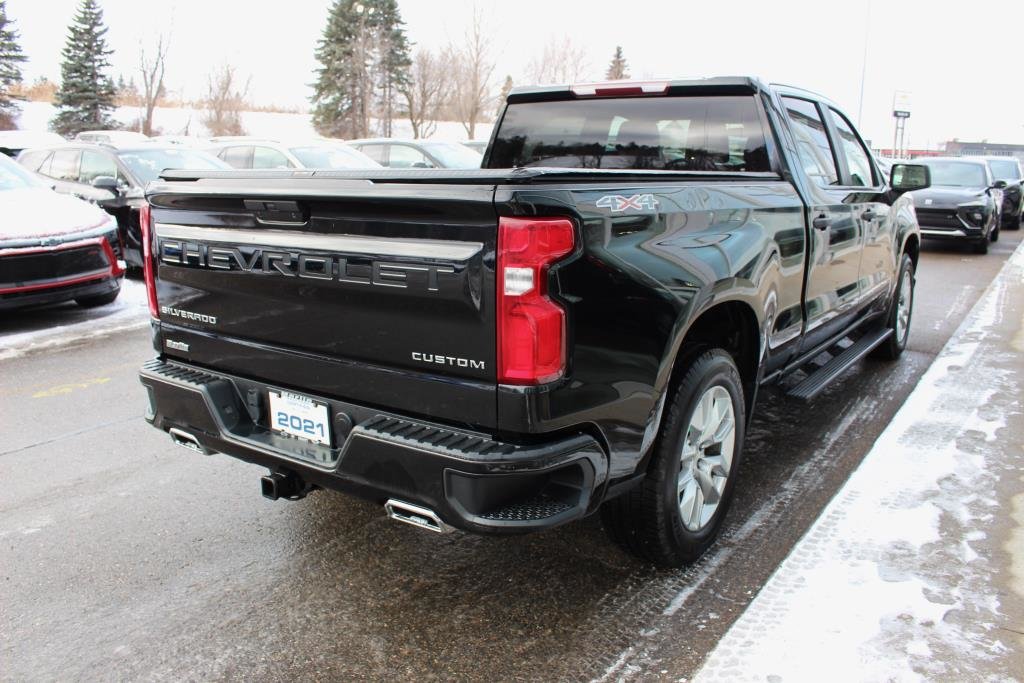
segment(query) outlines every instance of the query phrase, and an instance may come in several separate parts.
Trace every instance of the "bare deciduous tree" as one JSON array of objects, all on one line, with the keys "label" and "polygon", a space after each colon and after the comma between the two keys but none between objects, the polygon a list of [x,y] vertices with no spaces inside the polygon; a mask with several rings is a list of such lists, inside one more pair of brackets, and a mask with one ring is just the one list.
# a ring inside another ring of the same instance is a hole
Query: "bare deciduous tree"
[{"label": "bare deciduous tree", "polygon": [[212,136],[235,135],[244,135],[245,131],[241,122],[241,112],[244,108],[246,95],[249,87],[248,79],[242,88],[238,89],[235,67],[229,65],[223,65],[215,70],[208,78],[208,93],[205,102],[206,110],[201,120]]},{"label": "bare deciduous tree", "polygon": [[141,120],[142,133],[146,135],[153,135],[153,112],[159,100],[164,94],[164,78],[167,52],[171,41],[162,34],[157,39],[154,53],[147,55],[145,48],[140,51],[140,71],[142,76],[143,90],[142,94],[143,100],[144,114]]},{"label": "bare deciduous tree", "polygon": [[474,6],[472,22],[465,36],[461,47],[450,46],[448,51],[452,62],[453,91],[452,110],[465,129],[470,139],[475,139],[475,127],[492,100],[491,81],[495,67],[495,63],[488,47],[489,42],[494,33],[485,26],[481,12]]},{"label": "bare deciduous tree", "polygon": [[408,81],[402,89],[414,138],[428,137],[435,132],[440,110],[448,97],[452,86],[450,54],[446,52],[435,53],[425,48],[419,48],[414,55]]},{"label": "bare deciduous tree", "polygon": [[584,80],[589,69],[589,65],[585,48],[566,37],[552,37],[545,45],[541,54],[530,60],[527,69],[527,74],[534,84],[571,83]]}]

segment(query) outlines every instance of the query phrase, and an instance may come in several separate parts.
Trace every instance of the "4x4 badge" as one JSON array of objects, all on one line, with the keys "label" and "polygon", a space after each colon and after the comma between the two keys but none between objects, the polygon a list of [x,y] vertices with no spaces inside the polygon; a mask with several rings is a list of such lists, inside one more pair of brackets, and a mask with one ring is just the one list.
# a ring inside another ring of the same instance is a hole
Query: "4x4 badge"
[{"label": "4x4 badge", "polygon": [[596,203],[596,206],[609,209],[613,212],[622,212],[628,210],[640,210],[656,211],[659,203],[653,194],[647,193],[643,194],[635,194],[630,196],[618,195],[606,195],[599,198]]}]

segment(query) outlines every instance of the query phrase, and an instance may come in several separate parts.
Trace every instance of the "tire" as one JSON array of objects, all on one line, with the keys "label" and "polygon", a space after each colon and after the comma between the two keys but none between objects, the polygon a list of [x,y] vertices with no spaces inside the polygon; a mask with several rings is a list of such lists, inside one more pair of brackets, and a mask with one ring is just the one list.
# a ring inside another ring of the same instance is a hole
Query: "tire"
[{"label": "tire", "polygon": [[[916,280],[914,265],[909,255],[904,254],[901,259],[897,282],[885,321],[885,329],[891,329],[893,333],[880,345],[873,350],[871,355],[875,358],[892,361],[898,359],[907,346],[912,318]],[[902,307],[905,302],[907,307]]]},{"label": "tire", "polygon": [[84,308],[93,308],[109,304],[116,300],[120,292],[120,286],[118,288],[110,292],[104,294],[92,296],[76,298],[75,301],[78,305]]},{"label": "tire", "polygon": [[990,240],[988,236],[982,238],[977,240],[973,243],[972,248],[974,253],[983,255],[988,253]]},{"label": "tire", "polygon": [[[716,538],[731,502],[744,441],[745,409],[741,379],[732,357],[722,349],[712,349],[695,357],[671,397],[645,478],[641,484],[602,506],[603,523],[611,538],[634,554],[659,566],[676,567],[693,562],[703,554]],[[716,505],[703,503],[705,490],[718,497]],[[707,429],[723,440],[715,442],[715,436],[704,437]],[[727,422],[732,419],[731,432]]]},{"label": "tire", "polygon": [[1007,230],[1020,230],[1022,222],[1022,215],[1018,214],[1010,219],[1006,226]]}]

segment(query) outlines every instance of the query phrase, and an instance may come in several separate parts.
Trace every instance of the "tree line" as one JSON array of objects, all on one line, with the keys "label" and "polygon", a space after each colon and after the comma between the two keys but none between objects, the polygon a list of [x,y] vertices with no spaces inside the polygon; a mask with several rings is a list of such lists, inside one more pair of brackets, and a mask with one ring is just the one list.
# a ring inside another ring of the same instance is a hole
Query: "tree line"
[{"label": "tree line", "polygon": [[[494,32],[476,8],[461,39],[437,50],[411,45],[396,0],[335,0],[329,9],[326,25],[314,51],[318,64],[311,101],[313,126],[320,135],[346,139],[393,135],[395,120],[408,119],[414,137],[430,137],[441,120],[460,121],[470,139],[476,138],[476,124],[493,119],[514,83],[511,75],[506,76],[495,94],[496,61],[491,46]],[[121,127],[112,117],[118,101],[129,101],[141,110],[139,119],[127,127],[152,136],[154,110],[168,95],[163,81],[172,37],[162,34],[149,49],[141,49],[138,67],[139,87],[134,77],[111,79],[107,28],[98,0],[82,0],[73,18],[62,54],[60,85],[55,88],[44,79],[27,88],[22,81],[22,67],[26,58],[19,45],[19,35],[7,13],[5,0],[0,0],[0,130],[13,128],[19,111],[18,100],[28,94],[50,90],[58,112],[49,125],[54,131],[68,136],[84,130]],[[248,81],[242,81],[233,65],[221,65],[209,75],[206,95],[196,104],[203,109],[201,121],[212,135],[244,135],[241,114],[247,107]],[[573,82],[585,77],[589,69],[585,50],[572,40],[554,38],[528,63],[526,77],[532,83]],[[610,79],[630,78],[621,46],[616,48],[604,76]]]}]

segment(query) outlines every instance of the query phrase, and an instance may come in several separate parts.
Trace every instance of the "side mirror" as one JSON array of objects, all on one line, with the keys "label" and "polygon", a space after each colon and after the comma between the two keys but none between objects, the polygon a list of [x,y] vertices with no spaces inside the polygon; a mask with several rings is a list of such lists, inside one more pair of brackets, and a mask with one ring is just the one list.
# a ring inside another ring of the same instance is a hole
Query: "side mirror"
[{"label": "side mirror", "polygon": [[992,188],[1002,190],[1008,186],[1007,181],[1003,180],[997,180],[992,184]]},{"label": "side mirror", "polygon": [[912,164],[893,164],[891,171],[891,187],[894,192],[901,193],[924,189],[931,185],[930,174],[930,170],[926,165]]},{"label": "side mirror", "polygon": [[91,184],[94,188],[105,190],[117,195],[119,191],[119,186],[116,178],[112,176],[101,175],[94,178]]}]

